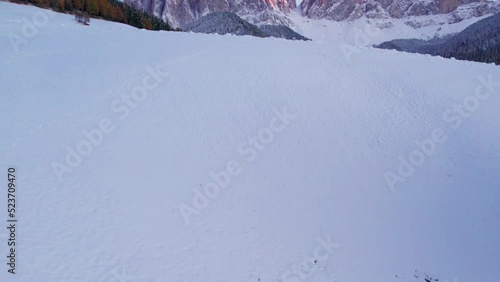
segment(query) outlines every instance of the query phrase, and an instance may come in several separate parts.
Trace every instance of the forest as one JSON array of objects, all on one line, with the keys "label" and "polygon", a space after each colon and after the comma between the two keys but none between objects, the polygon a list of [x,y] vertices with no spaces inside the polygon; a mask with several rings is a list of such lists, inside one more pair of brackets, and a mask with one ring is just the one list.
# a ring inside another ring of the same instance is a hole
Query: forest
[{"label": "forest", "polygon": [[150,30],[165,30],[169,31],[174,30],[169,24],[154,16],[147,14],[117,0],[16,0],[10,2],[19,3],[32,4],[44,8],[49,8],[55,11],[59,12],[75,14],[78,12],[83,12],[88,14],[91,18],[95,18],[122,23],[139,28]]}]

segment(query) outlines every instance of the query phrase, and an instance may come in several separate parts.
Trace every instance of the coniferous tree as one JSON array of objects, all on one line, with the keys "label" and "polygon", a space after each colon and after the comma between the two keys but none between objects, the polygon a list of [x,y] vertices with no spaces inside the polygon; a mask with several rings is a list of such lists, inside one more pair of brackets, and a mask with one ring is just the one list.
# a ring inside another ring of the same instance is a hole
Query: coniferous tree
[{"label": "coniferous tree", "polygon": [[144,28],[150,30],[172,30],[169,24],[156,17],[135,9],[119,0],[15,0],[15,1],[27,3],[33,3],[38,6],[45,7],[45,8],[50,7],[54,10],[65,12],[75,13],[75,18],[80,22],[86,24],[90,23],[89,15],[101,17],[106,20],[110,20],[127,24],[139,28]]}]

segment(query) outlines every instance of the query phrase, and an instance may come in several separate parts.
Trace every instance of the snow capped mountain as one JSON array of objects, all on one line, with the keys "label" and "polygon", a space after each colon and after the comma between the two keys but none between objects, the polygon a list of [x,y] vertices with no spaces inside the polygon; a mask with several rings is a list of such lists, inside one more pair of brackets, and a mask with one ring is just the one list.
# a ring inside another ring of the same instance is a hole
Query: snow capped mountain
[{"label": "snow capped mountain", "polygon": [[451,13],[456,11],[460,7],[464,7],[456,13],[453,13],[452,18],[457,22],[467,18],[480,16],[498,11],[500,6],[497,1],[469,0],[304,0],[300,5],[300,9],[303,15],[310,18],[319,19],[328,19],[337,21],[350,20],[354,20],[364,16],[377,19],[399,18]]},{"label": "snow capped mountain", "polygon": [[182,27],[200,17],[212,12],[233,12],[251,23],[259,23],[282,24],[289,25],[290,21],[285,15],[296,8],[296,4],[295,0],[126,0],[124,1],[134,7],[152,14],[167,21],[172,25],[176,27]]},{"label": "snow capped mountain", "polygon": [[[184,28],[188,24],[212,12],[233,12],[248,22],[258,25],[284,25],[305,36],[313,39],[328,38],[338,41],[336,34],[337,30],[345,27],[331,25],[337,22],[354,22],[363,19],[359,25],[368,25],[383,29],[393,29],[389,32],[395,37],[386,37],[385,40],[413,37],[427,39],[426,35],[439,36],[459,32],[482,17],[493,14],[500,11],[500,1],[478,0],[334,0],[303,0],[297,8],[296,0],[146,0],[125,0],[126,3],[169,22],[172,26]],[[462,23],[456,27],[448,28],[447,24]],[[307,28],[311,32],[304,32]],[[424,31],[427,26],[431,28]],[[378,39],[378,43],[384,42]],[[322,20],[329,22],[318,22]]]}]

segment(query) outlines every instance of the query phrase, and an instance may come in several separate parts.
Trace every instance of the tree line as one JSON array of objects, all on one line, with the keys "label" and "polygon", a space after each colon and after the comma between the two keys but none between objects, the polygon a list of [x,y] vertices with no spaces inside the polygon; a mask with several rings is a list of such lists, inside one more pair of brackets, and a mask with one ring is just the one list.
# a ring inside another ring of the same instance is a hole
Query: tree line
[{"label": "tree line", "polygon": [[79,11],[88,13],[92,17],[127,24],[139,28],[150,30],[173,30],[173,28],[167,23],[156,17],[138,10],[126,4],[116,0],[14,0],[11,2],[20,3],[29,3],[44,8],[50,8],[57,12],[72,13]]}]

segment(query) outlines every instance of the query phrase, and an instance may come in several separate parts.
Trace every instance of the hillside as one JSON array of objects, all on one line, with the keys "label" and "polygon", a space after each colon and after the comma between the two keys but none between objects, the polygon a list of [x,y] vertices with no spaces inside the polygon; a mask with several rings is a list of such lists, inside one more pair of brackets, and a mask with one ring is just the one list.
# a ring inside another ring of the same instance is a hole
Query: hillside
[{"label": "hillside", "polygon": [[[94,19],[89,27],[76,23],[73,15],[58,14],[30,6],[0,2],[0,165],[4,177],[0,199],[0,266],[0,281],[12,282],[295,282],[299,281],[322,282],[497,282],[500,275],[500,191],[499,68],[495,65],[318,41],[292,41],[278,39],[141,30],[122,24]],[[8,273],[7,170],[16,167],[18,232],[16,275]],[[27,35],[27,22],[37,28]],[[21,39],[15,49],[11,43],[13,38]]]},{"label": "hillside", "polygon": [[453,57],[457,59],[491,63],[500,64],[500,13],[479,21],[478,21],[459,33],[443,38],[439,38],[431,40],[403,39],[384,42],[376,47],[386,49],[394,49],[400,51],[425,54],[438,55],[447,58]]},{"label": "hillside", "polygon": [[132,7],[119,0],[12,0],[13,3],[32,5],[43,8],[52,10],[56,12],[72,14],[81,13],[89,18],[90,17],[102,19],[110,21],[118,22],[127,24],[137,28],[142,28],[150,30],[165,30],[169,31],[174,29],[169,24],[154,16]]},{"label": "hillside", "polygon": [[182,30],[189,32],[225,35],[225,34],[242,35],[246,35],[258,37],[273,37],[291,40],[310,40],[295,32],[286,26],[280,25],[268,25],[256,26],[244,20],[234,13],[226,12],[213,12],[204,16],[185,26]]},{"label": "hillside", "polygon": [[234,13],[226,12],[213,12],[199,19],[198,19],[184,27],[183,30],[192,32],[212,34],[213,33],[222,35],[226,34],[243,35],[247,35],[259,37],[268,37],[269,35],[260,30],[257,26],[253,25],[242,19]]}]

